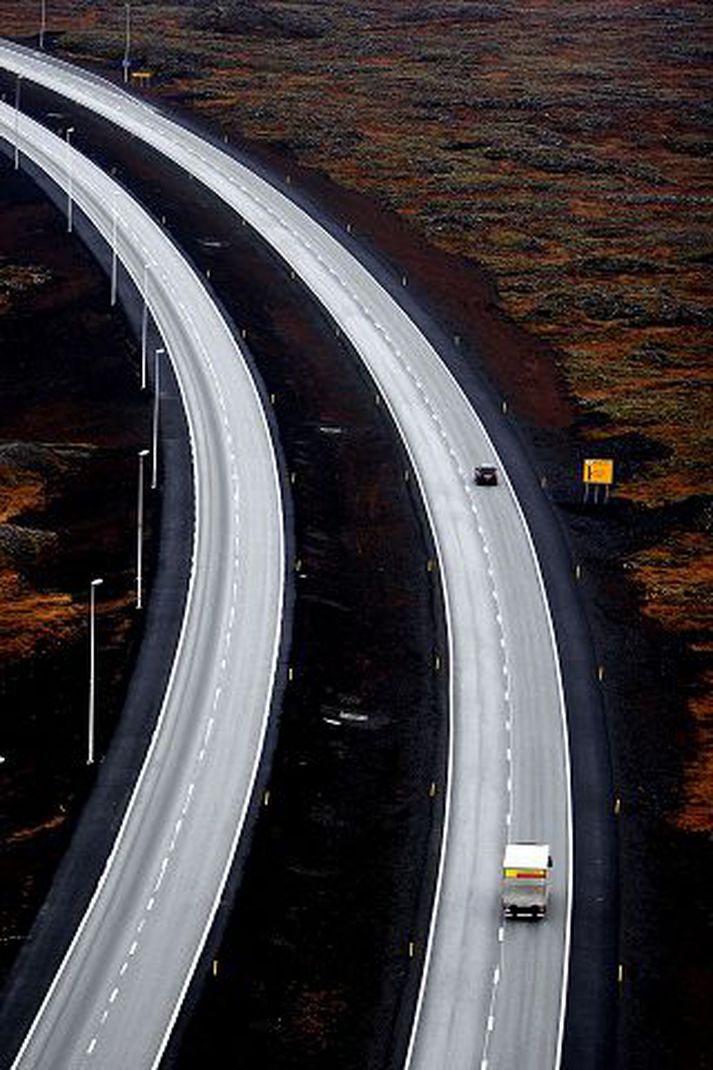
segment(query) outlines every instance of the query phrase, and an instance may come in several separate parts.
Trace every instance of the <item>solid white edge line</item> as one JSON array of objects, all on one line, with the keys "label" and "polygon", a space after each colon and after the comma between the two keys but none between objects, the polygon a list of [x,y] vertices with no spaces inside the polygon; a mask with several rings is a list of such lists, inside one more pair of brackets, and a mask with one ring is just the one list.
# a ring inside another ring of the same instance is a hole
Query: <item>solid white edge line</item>
[{"label": "solid white edge line", "polygon": [[566,803],[567,869],[564,946],[558,1033],[555,1062],[555,1070],[560,1070],[569,975],[573,886],[573,835],[571,767],[567,713],[558,645],[549,600],[530,528],[520,502],[512,487],[507,470],[503,468],[504,475],[512,494],[523,525],[542,593],[556,670],[557,687],[560,701],[560,721],[565,769],[565,777],[568,788]]}]

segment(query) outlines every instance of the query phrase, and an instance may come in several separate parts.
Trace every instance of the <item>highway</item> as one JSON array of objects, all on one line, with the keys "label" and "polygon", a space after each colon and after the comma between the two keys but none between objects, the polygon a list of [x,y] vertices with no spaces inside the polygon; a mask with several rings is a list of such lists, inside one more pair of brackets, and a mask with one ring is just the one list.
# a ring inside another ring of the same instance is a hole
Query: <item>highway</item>
[{"label": "highway", "polygon": [[[412,1069],[559,1066],[569,953],[572,849],[570,782],[564,703],[555,638],[539,567],[521,508],[479,417],[437,353],[408,316],[359,261],[298,206],[238,162],[148,106],[94,76],[11,46],[0,45],[0,64],[90,108],[157,148],[222,197],[292,266],[339,325],[370,372],[395,421],[416,472],[437,549],[447,620],[451,730],[445,830],[433,926],[423,938],[426,965],[406,1064]],[[550,842],[555,863],[550,915],[540,926],[502,922],[499,909],[499,876],[504,843],[522,838]],[[475,488],[472,479],[473,464],[491,461],[501,468],[500,484],[494,488]]]},{"label": "highway", "polygon": [[[16,1060],[15,1067],[154,1066],[169,1035],[216,910],[241,831],[262,748],[276,669],[284,598],[284,557],[282,505],[273,445],[258,394],[239,349],[203,284],[155,223],[117,184],[55,136],[23,116],[18,128],[22,151],[66,189],[70,168],[75,201],[109,242],[115,225],[120,259],[141,288],[144,264],[150,265],[149,305],[175,369],[188,418],[195,483],[194,543],[187,606],[175,661],[153,739],[111,855],[88,910]],[[14,142],[12,109],[0,104],[0,137]]]}]

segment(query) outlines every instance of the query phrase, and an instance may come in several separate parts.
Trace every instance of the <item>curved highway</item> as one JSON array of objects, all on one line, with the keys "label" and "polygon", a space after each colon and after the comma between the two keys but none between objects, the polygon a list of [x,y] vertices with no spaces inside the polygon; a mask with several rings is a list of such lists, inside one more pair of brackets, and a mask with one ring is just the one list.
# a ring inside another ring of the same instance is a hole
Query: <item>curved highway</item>
[{"label": "curved highway", "polygon": [[[196,512],[191,579],[177,654],[155,733],[115,844],[93,898],[14,1065],[52,1070],[86,1065],[144,1067],[155,1065],[167,1040],[213,918],[237,844],[261,752],[276,669],[283,606],[284,562],[282,505],[273,446],[257,391],[232,335],[198,277],[146,213],[108,177],[54,135],[22,116],[19,125],[20,149],[63,188],[71,167],[74,199],[108,242],[116,225],[119,256],[140,288],[145,263],[150,265],[149,305],[174,366],[188,418],[195,479]],[[13,110],[0,104],[0,137],[14,141]]]},{"label": "curved highway", "polygon": [[[408,1054],[409,1068],[557,1067],[560,1061],[569,947],[572,860],[569,767],[564,705],[556,643],[540,570],[524,517],[505,472],[496,488],[474,488],[471,476],[473,463],[500,462],[480,419],[437,353],[407,315],[354,256],[299,207],[237,161],[153,109],[94,76],[8,45],[0,45],[0,64],[90,108],[155,147],[223,198],[293,267],[347,335],[390,408],[416,472],[436,543],[447,615],[449,684],[451,699],[450,766],[444,839],[433,926],[424,940],[426,958],[421,991]],[[504,845],[510,838],[549,841],[555,861],[550,915],[542,926],[503,924],[499,910],[499,873]]]}]

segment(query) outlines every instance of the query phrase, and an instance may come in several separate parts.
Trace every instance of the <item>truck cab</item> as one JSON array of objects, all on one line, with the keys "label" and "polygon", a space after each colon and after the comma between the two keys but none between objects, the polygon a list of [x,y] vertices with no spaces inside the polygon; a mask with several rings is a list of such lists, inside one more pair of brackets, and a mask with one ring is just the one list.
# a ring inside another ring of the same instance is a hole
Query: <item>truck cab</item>
[{"label": "truck cab", "polygon": [[546,914],[549,888],[549,871],[552,866],[549,845],[536,843],[511,843],[506,846],[503,863],[502,886],[502,906],[506,917],[541,919]]}]

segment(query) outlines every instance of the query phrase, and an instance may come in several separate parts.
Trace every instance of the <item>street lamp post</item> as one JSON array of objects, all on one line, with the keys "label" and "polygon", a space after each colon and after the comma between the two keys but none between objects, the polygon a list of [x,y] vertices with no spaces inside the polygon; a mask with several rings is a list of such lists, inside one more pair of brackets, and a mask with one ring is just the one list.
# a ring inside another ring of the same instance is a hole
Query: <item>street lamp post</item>
[{"label": "street lamp post", "polygon": [[16,171],[19,167],[19,118],[20,96],[20,86],[22,75],[18,74],[16,79],[15,98],[14,125],[14,168]]},{"label": "street lamp post", "polygon": [[149,264],[145,262],[143,272],[143,302],[142,313],[141,336],[141,390],[145,389],[147,384],[147,321],[148,317],[147,302],[147,293]]},{"label": "street lamp post", "polygon": [[72,215],[73,209],[73,173],[71,160],[70,137],[74,131],[74,127],[69,126],[66,131],[66,159],[67,181],[68,194],[67,207],[67,232],[71,234],[73,223]]},{"label": "street lamp post", "polygon": [[124,57],[122,62],[123,70],[123,80],[126,84],[129,80],[130,58],[131,30],[131,7],[130,3],[125,3],[125,48]]},{"label": "street lamp post", "polygon": [[152,478],[151,485],[152,489],[156,489],[157,485],[158,459],[158,440],[159,418],[160,374],[160,365],[159,358],[165,351],[164,347],[160,347],[155,349],[154,378],[153,432],[152,439]]},{"label": "street lamp post", "polygon": [[90,587],[89,625],[90,637],[89,692],[88,725],[88,741],[87,764],[94,764],[94,735],[95,713],[95,595],[96,589],[104,581],[100,578],[96,578],[91,581]]},{"label": "street lamp post", "polygon": [[40,19],[39,44],[39,49],[44,50],[44,37],[46,26],[46,0],[41,0],[41,15]]},{"label": "street lamp post", "polygon": [[137,511],[137,567],[136,590],[136,609],[142,609],[142,573],[143,551],[143,526],[144,504],[144,461],[149,452],[148,448],[138,452],[139,467],[138,472]]},{"label": "street lamp post", "polygon": [[110,303],[112,307],[116,304],[117,288],[117,213],[116,204],[112,203],[112,252],[111,275],[111,290]]}]

